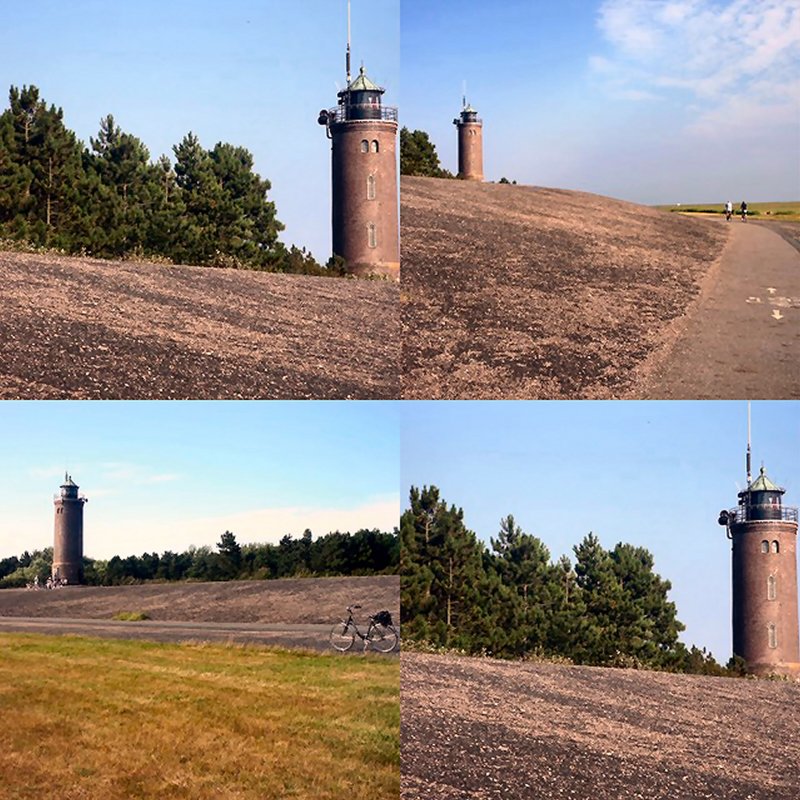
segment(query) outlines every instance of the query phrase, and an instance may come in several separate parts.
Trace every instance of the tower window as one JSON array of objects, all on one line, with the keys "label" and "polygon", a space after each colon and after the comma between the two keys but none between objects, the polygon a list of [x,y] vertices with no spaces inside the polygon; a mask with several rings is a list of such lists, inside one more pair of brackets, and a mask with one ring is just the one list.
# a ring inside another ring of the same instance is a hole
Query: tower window
[{"label": "tower window", "polygon": [[379,142],[376,140],[372,140],[371,146],[371,150],[374,154],[379,152]]},{"label": "tower window", "polygon": [[369,144],[368,140],[365,139],[361,141],[361,153],[365,153],[369,152]]},{"label": "tower window", "polygon": [[377,245],[377,240],[376,227],[374,223],[369,223],[367,227],[368,237],[368,246],[371,248],[375,248]]},{"label": "tower window", "polygon": [[374,200],[376,196],[376,179],[374,175],[369,175],[367,179],[367,200]]},{"label": "tower window", "polygon": [[776,583],[776,578],[773,574],[768,577],[767,588],[767,600],[775,600],[777,591]]},{"label": "tower window", "polygon": [[773,649],[777,647],[777,634],[776,627],[774,623],[770,623],[768,627],[768,641],[769,647]]},{"label": "tower window", "polygon": [[774,553],[778,553],[780,552],[779,547],[779,542],[776,540],[772,542],[772,552]]},{"label": "tower window", "polygon": [[769,543],[766,539],[761,542],[761,552],[764,553],[768,553],[769,551]]}]

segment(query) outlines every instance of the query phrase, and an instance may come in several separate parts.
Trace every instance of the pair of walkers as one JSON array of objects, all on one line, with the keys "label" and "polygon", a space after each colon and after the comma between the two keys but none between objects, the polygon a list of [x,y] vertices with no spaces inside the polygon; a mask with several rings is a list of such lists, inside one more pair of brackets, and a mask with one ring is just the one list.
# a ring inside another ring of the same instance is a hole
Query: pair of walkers
[{"label": "pair of walkers", "polygon": [[[731,201],[727,201],[725,208],[726,220],[730,221],[733,211],[733,206]],[[746,221],[747,217],[747,203],[743,200],[740,207],[740,213],[743,221]]]}]

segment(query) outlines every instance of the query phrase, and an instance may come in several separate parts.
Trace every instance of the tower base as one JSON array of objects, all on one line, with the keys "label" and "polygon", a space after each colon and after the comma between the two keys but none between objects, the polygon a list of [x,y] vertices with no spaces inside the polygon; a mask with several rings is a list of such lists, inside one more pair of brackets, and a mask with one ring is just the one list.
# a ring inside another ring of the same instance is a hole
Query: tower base
[{"label": "tower base", "polygon": [[748,664],[747,667],[748,672],[758,677],[768,677],[773,676],[786,677],[800,680],[800,663],[781,663],[777,664]]},{"label": "tower base", "polygon": [[400,280],[400,262],[385,262],[378,264],[347,264],[347,272],[357,278],[379,278],[397,282]]}]

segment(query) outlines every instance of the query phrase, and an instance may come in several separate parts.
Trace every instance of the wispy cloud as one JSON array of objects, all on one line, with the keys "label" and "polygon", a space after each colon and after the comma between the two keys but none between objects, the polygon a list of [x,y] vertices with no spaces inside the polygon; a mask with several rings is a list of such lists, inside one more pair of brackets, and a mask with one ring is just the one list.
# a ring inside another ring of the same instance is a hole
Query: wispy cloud
[{"label": "wispy cloud", "polygon": [[589,68],[614,96],[635,100],[684,96],[686,105],[697,104],[689,129],[697,133],[720,135],[721,131],[749,130],[790,120],[793,111],[795,124],[799,106],[795,76],[800,73],[800,2],[796,0],[728,0],[603,0],[598,12],[597,25],[610,47],[610,52],[590,56]]},{"label": "wispy cloud", "polygon": [[161,473],[147,466],[128,462],[104,462],[99,465],[99,477],[110,484],[135,483],[141,485],[169,482],[179,480],[182,476],[177,473]]}]

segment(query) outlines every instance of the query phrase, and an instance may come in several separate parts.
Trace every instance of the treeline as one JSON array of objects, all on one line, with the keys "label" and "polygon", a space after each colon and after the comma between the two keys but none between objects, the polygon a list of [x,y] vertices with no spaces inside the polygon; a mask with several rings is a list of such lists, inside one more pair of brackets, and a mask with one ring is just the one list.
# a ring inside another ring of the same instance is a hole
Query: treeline
[{"label": "treeline", "polygon": [[101,120],[97,136],[87,148],[63,122],[63,109],[44,103],[36,86],[10,87],[9,108],[0,115],[0,236],[30,245],[107,258],[139,257],[165,259],[175,263],[319,274],[342,274],[341,260],[329,262],[330,269],[322,268],[305,249],[287,248],[277,238],[284,225],[277,219],[275,205],[266,198],[272,184],[253,172],[253,156],[245,148],[221,142],[208,151],[191,132],[173,147],[174,165],[165,154],[153,163],[145,145],[134,135],[120,129],[111,113]]},{"label": "treeline", "polygon": [[[205,546],[181,552],[145,553],[141,556],[113,557],[107,561],[84,558],[84,582],[89,585],[122,585],[153,581],[210,581],[268,579],[290,577],[372,575],[377,574],[396,574],[399,566],[399,537],[397,531],[390,533],[372,529],[363,529],[353,533],[333,532],[315,539],[309,529],[297,540],[288,534],[277,544],[239,544],[231,531],[225,531],[215,549]],[[23,587],[37,579],[43,585],[52,570],[53,548],[47,548],[0,560],[0,588]]]},{"label": "treeline", "polygon": [[[521,530],[511,515],[501,520],[499,531],[488,549],[463,523],[463,511],[443,502],[436,487],[410,488],[410,508],[401,516],[401,603],[405,638],[435,646],[510,658],[539,657],[565,659],[577,664],[634,667],[711,674],[731,674],[703,649],[687,648],[677,639],[684,626],[677,618],[675,605],[667,597],[672,585],[653,571],[653,557],[646,549],[621,542],[608,551],[591,532],[574,549],[575,562],[564,556],[554,563],[546,546],[536,537]],[[730,664],[731,672],[740,674],[742,664]]]}]

